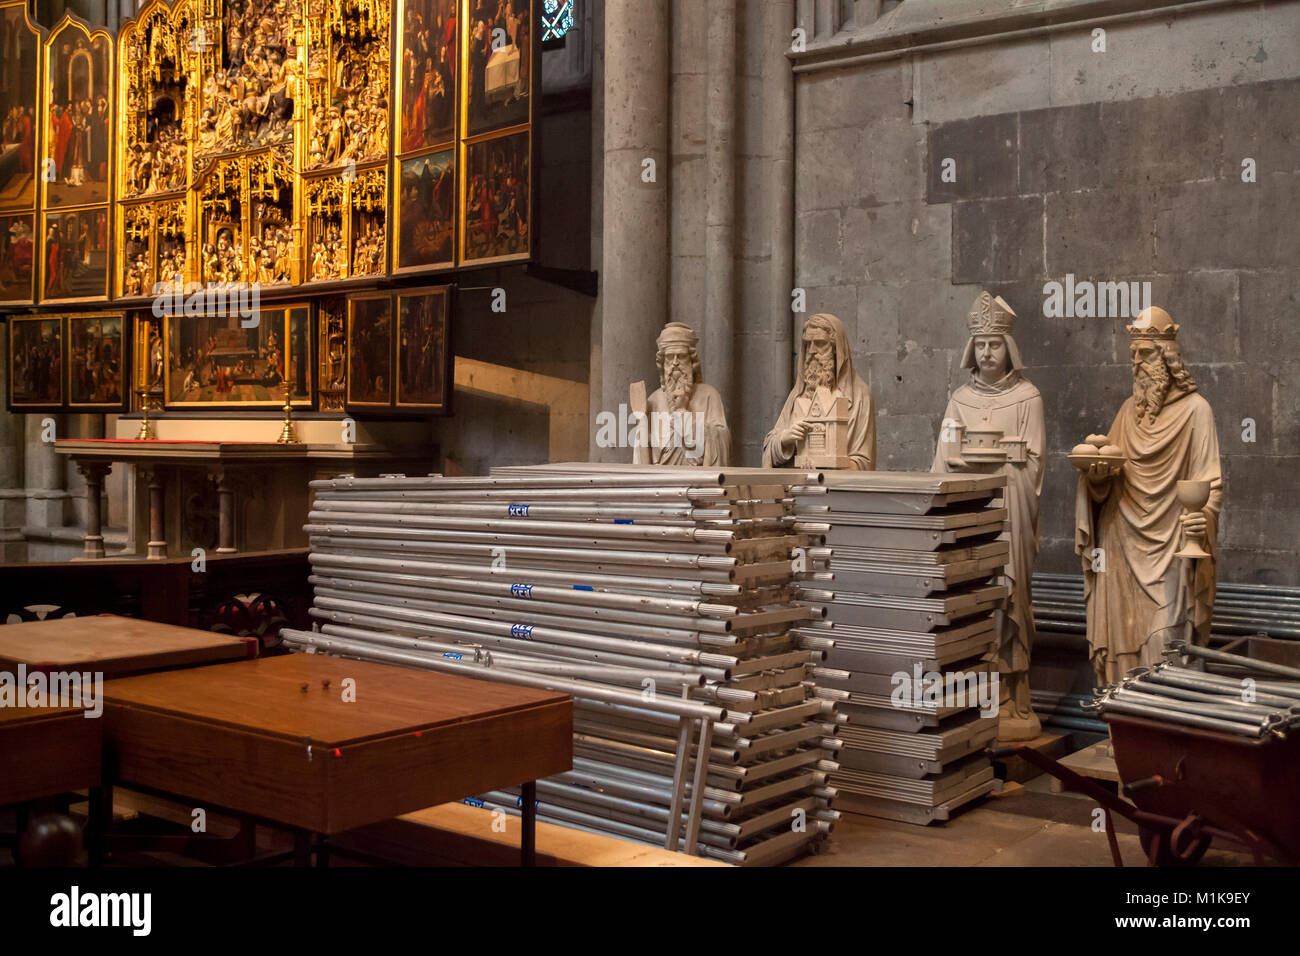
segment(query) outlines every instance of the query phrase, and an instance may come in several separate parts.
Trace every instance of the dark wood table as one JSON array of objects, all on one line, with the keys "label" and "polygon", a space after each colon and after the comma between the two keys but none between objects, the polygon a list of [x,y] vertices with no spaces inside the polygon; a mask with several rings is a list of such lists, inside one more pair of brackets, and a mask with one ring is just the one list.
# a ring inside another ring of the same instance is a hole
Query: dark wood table
[{"label": "dark wood table", "polygon": [[98,615],[89,617],[68,617],[0,626],[0,671],[14,671],[22,663],[28,673],[59,671],[99,672],[107,679],[169,668],[178,668],[244,659],[256,652],[256,646],[247,639],[191,628],[111,615]]},{"label": "dark wood table", "polygon": [[105,790],[114,783],[181,797],[294,831],[296,862],[306,865],[315,843],[318,864],[329,858],[325,837],[423,808],[504,787],[522,785],[524,863],[533,862],[535,842],[535,780],[571,769],[573,704],[567,695],[380,664],[303,653],[115,680],[105,685]]}]

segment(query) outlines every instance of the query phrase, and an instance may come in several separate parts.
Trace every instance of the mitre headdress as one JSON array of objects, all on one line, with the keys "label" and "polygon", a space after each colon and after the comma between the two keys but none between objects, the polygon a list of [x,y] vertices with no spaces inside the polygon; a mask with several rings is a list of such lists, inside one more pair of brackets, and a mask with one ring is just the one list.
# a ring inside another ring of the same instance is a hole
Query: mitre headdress
[{"label": "mitre headdress", "polygon": [[1018,348],[1012,335],[1016,314],[1000,296],[996,297],[983,290],[973,303],[967,316],[969,336],[962,358],[961,367],[976,370],[978,366],[975,356],[974,339],[977,335],[1001,335],[1006,343],[1010,370],[1022,368],[1023,364]]}]

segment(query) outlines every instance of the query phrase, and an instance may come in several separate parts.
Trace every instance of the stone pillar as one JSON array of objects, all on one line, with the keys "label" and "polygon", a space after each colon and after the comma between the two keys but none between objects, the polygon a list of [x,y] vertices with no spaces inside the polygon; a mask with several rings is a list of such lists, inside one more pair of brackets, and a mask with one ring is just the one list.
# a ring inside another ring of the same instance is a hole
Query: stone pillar
[{"label": "stone pillar", "polygon": [[148,486],[149,494],[149,540],[147,544],[147,560],[163,559],[167,558],[165,491],[165,480],[161,469],[157,467],[142,470],[142,474]]},{"label": "stone pillar", "polygon": [[[23,488],[24,424],[25,416],[0,410],[0,562],[15,562],[25,559],[25,544],[22,532],[25,515],[25,494]],[[8,396],[8,377],[9,369],[8,354],[9,338],[7,329],[0,329],[0,395]]]},{"label": "stone pillar", "polygon": [[26,511],[23,536],[27,539],[25,559],[29,561],[61,560],[55,541],[49,531],[64,527],[67,500],[65,463],[55,450],[54,440],[66,433],[64,416],[43,413],[24,415],[25,448],[24,465],[26,492]]},{"label": "stone pillar", "polygon": [[[604,5],[603,94],[603,158],[600,319],[600,400],[594,411],[616,413],[628,401],[628,385],[635,381],[657,382],[654,340],[668,318],[669,285],[669,158],[668,147],[670,0],[608,0]],[[593,460],[630,461],[630,449],[592,447]]]},{"label": "stone pillar", "polygon": [[92,460],[77,460],[76,465],[85,479],[86,489],[86,534],[84,540],[84,558],[89,559],[99,559],[105,556],[104,541],[102,533],[102,499],[104,478],[111,470],[111,463]]},{"label": "stone pillar", "polygon": [[766,116],[765,131],[770,129],[771,171],[770,211],[771,233],[769,328],[772,338],[769,367],[766,376],[773,399],[771,409],[748,409],[749,414],[762,420],[742,422],[746,437],[760,445],[763,437],[776,419],[782,398],[794,384],[795,322],[803,318],[792,313],[792,291],[794,282],[795,164],[795,86],[792,65],[786,55],[791,49],[796,18],[795,0],[768,0],[763,101]]},{"label": "stone pillar", "polygon": [[[704,311],[699,322],[704,380],[718,389],[730,420],[739,411],[734,366],[736,316],[735,312],[736,174],[735,149],[737,65],[736,0],[711,0],[709,7],[707,81],[706,158],[705,287]],[[739,449],[733,449],[733,461],[740,461]]]}]

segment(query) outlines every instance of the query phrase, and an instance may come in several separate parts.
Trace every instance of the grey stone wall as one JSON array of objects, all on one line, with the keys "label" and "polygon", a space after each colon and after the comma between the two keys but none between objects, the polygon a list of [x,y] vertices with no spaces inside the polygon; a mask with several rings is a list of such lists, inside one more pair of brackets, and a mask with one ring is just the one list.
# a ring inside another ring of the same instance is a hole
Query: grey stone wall
[{"label": "grey stone wall", "polygon": [[[1087,33],[1061,34],[802,74],[797,85],[796,282],[808,289],[808,312],[831,311],[845,319],[855,344],[855,360],[877,399],[881,468],[928,468],[946,395],[967,374],[958,368],[967,306],[981,287],[1002,295],[1019,313],[1016,338],[1047,406],[1050,459],[1043,496],[1041,571],[1077,571],[1072,532],[1075,473],[1063,455],[1089,432],[1106,430],[1132,385],[1123,319],[1045,317],[1044,284],[1050,280],[1150,281],[1153,300],[1183,325],[1179,341],[1202,392],[1215,408],[1227,498],[1220,536],[1220,580],[1300,584],[1300,498],[1291,491],[1293,470],[1300,462],[1300,332],[1295,319],[1300,277],[1300,60],[1295,41],[1296,5],[1283,5],[1114,28],[1109,38],[1114,56],[1090,54]],[[956,161],[956,183],[940,179],[943,158]],[[1242,182],[1242,160],[1255,159],[1258,180]],[[1244,419],[1255,421],[1255,442],[1243,441]]]}]

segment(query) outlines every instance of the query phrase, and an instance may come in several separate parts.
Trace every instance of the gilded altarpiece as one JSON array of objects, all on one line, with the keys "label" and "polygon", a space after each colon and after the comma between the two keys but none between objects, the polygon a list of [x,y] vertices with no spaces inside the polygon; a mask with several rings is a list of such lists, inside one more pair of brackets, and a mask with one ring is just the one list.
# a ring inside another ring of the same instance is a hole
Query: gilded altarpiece
[{"label": "gilded altarpiece", "polygon": [[44,32],[31,21],[25,2],[0,3],[0,304],[28,304],[34,300],[38,235],[36,216],[37,142],[40,131],[39,87]]},{"label": "gilded altarpiece", "polygon": [[113,169],[110,150],[113,139],[113,40],[105,30],[92,31],[82,19],[66,13],[45,41],[42,81],[43,85],[42,147],[38,175],[42,199],[41,300],[51,302],[103,299],[106,295],[111,257],[109,246],[109,206]]}]

